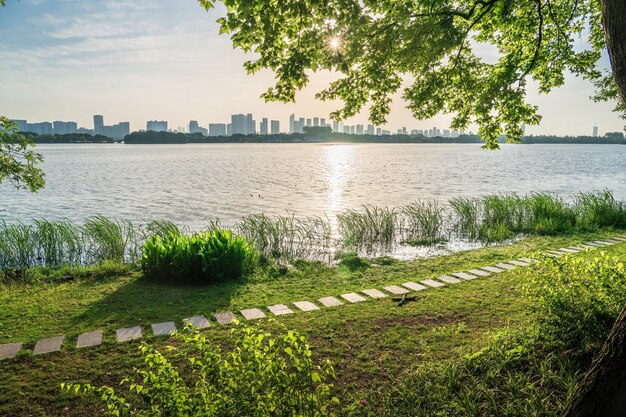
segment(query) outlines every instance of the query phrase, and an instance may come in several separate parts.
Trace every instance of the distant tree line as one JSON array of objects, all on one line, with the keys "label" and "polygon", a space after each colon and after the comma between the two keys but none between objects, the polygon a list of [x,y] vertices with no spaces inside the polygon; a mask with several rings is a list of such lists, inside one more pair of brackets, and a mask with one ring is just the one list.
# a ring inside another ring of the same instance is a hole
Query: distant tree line
[{"label": "distant tree line", "polygon": [[29,132],[22,132],[21,134],[35,143],[49,143],[53,144],[72,143],[114,143],[114,139],[101,135],[92,135],[85,133],[61,134],[40,134]]}]

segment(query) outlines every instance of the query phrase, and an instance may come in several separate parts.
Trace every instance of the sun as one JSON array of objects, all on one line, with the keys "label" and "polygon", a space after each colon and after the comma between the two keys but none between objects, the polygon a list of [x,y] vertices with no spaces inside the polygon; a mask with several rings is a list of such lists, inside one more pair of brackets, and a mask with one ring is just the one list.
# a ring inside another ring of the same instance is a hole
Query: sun
[{"label": "sun", "polygon": [[338,53],[341,50],[342,46],[342,41],[341,37],[335,35],[328,38],[326,42],[328,50],[334,53]]}]

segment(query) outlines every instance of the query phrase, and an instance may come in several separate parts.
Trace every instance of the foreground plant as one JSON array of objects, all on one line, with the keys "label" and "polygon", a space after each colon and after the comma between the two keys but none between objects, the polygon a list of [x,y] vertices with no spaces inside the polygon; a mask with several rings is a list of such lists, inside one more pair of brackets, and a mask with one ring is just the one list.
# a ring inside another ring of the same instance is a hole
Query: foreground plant
[{"label": "foreground plant", "polygon": [[109,386],[95,387],[89,384],[62,384],[61,389],[76,394],[93,394],[103,402],[109,415],[120,416],[180,416],[197,417],[225,416],[287,417],[298,416],[333,416],[339,405],[339,400],[331,395],[332,384],[326,382],[335,378],[333,367],[327,362],[320,366],[314,364],[311,355],[311,351],[304,337],[293,331],[288,331],[275,335],[259,328],[237,325],[231,332],[233,348],[230,352],[225,353],[201,333],[188,327],[174,336],[174,347],[170,346],[167,353],[163,354],[143,343],[140,348],[145,364],[144,369],[135,369],[134,374],[123,379],[120,384],[126,388],[126,394],[120,394]]}]

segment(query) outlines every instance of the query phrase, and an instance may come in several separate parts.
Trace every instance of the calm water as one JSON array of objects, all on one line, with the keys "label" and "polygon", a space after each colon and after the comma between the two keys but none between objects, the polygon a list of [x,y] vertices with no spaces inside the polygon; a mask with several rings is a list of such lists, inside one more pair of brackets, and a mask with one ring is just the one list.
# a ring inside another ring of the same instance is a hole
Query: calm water
[{"label": "calm water", "polygon": [[220,218],[225,225],[232,224],[243,215],[260,212],[284,214],[286,210],[301,215],[330,215],[345,208],[358,208],[361,204],[398,205],[418,199],[436,199],[444,201],[453,196],[477,196],[485,193],[547,191],[570,196],[576,192],[607,188],[613,190],[617,198],[626,199],[626,145],[505,145],[499,152],[483,151],[479,145],[343,145],[310,144],[164,145],[84,145],[40,145],[39,150],[45,156],[46,188],[34,195],[26,191],[17,192],[6,185],[0,186],[0,218],[12,222],[44,217],[52,219],[65,218],[77,221],[98,213],[116,218],[133,220],[166,219],[196,228],[202,227],[208,219]]}]

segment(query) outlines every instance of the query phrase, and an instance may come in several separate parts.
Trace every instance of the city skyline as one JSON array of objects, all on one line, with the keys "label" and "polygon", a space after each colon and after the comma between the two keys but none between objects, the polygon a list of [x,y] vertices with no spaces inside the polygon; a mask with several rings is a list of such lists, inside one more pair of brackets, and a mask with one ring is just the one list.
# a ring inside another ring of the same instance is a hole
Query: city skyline
[{"label": "city skyline", "polygon": [[[197,120],[203,127],[214,120],[227,121],[230,115],[240,113],[244,101],[247,112],[270,115],[285,127],[290,114],[317,114],[330,120],[329,113],[339,107],[339,103],[315,101],[314,95],[336,78],[335,74],[323,71],[311,75],[311,85],[299,94],[296,103],[265,103],[259,97],[273,82],[273,75],[265,70],[250,77],[242,66],[243,62],[254,57],[233,49],[228,37],[219,35],[215,19],[225,13],[222,5],[207,13],[193,0],[182,0],[173,4],[164,0],[129,2],[110,0],[103,2],[44,0],[25,0],[18,2],[10,1],[0,15],[0,34],[5,42],[0,49],[0,75],[4,81],[0,94],[0,113],[10,118],[25,118],[29,120],[74,120],[80,125],[85,126],[93,114],[106,113],[111,120],[128,120],[132,126],[139,126],[148,119],[168,120],[171,126],[185,126],[189,120]],[[527,134],[588,135],[596,123],[603,132],[624,130],[624,121],[612,111],[613,103],[594,103],[589,98],[594,89],[585,81],[566,75],[565,85],[548,95],[539,95],[531,82],[528,97],[530,102],[538,105],[543,118],[541,126],[527,126]],[[380,127],[394,133],[398,128],[420,126],[449,126],[450,116],[442,115],[423,121],[413,119],[398,93],[388,123]],[[367,114],[363,113],[344,122],[349,125],[369,125]],[[483,59],[494,60],[493,50],[479,44]],[[473,125],[466,130],[477,131]]]}]

